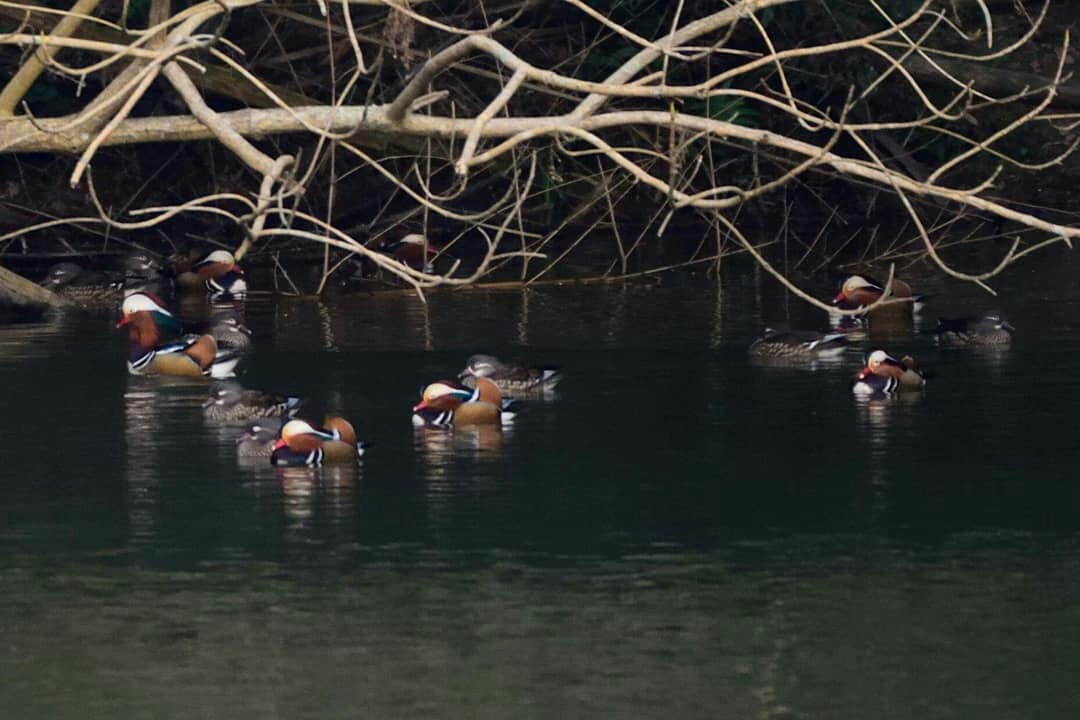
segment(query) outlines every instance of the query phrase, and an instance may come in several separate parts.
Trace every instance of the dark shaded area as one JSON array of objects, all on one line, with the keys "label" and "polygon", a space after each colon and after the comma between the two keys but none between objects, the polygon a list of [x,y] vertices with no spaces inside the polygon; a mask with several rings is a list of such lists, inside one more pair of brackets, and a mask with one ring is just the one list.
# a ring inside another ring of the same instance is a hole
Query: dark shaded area
[{"label": "dark shaded area", "polygon": [[[753,238],[784,237],[784,257],[808,255],[826,264],[917,250],[920,241],[912,229],[897,225],[897,203],[885,193],[822,173],[810,173],[786,189],[749,203],[737,216],[741,228]],[[332,7],[330,31],[313,10],[262,5],[232,14],[226,36],[246,53],[237,59],[296,103],[330,103],[355,66],[351,45],[340,30],[340,8]],[[460,259],[464,273],[483,255],[484,241],[466,224],[423,216],[416,205],[370,168],[339,151],[332,166],[325,155],[298,207],[317,217],[327,217],[358,240],[374,244],[422,229],[436,245],[454,244],[438,271]],[[633,52],[625,41],[569,5],[525,2],[493,6],[447,1],[424,4],[424,12],[442,23],[477,29],[499,17],[514,20],[496,36],[530,62],[585,79],[601,80]],[[116,217],[139,207],[169,205],[214,192],[252,193],[259,179],[214,142],[101,150],[92,166],[103,205]],[[620,270],[617,252],[611,233],[595,156],[568,156],[545,142],[531,145],[539,156],[538,196],[525,206],[525,225],[540,234],[569,221],[544,250],[552,258],[568,253],[556,274],[573,277]],[[111,233],[94,224],[41,231],[0,247],[3,262],[26,265],[46,255],[73,254],[100,268],[131,242],[166,255],[188,244],[238,246],[240,230],[209,214],[186,214],[150,232]],[[714,256],[737,246],[730,237],[710,231],[705,217],[679,211],[657,236],[667,205],[656,192],[616,176],[610,189],[620,233],[633,248],[626,269],[631,272]],[[397,95],[425,59],[455,39],[441,31],[375,7],[355,6],[351,11],[372,71],[360,78],[345,102],[385,103]],[[84,188],[67,188],[71,157],[13,156],[0,176],[0,233],[50,218],[97,215]],[[759,19],[780,47],[796,47],[839,40],[885,27],[880,15],[863,1],[797,3],[763,11]],[[681,175],[699,158],[707,158],[711,168],[685,188],[696,192],[718,181],[749,187],[784,174],[793,160],[757,148],[679,136],[670,169],[646,163],[660,177]],[[850,87],[865,88],[887,70],[887,63],[840,54],[799,59],[787,79],[796,95],[823,107],[841,107]],[[1032,174],[1007,166],[996,183],[998,198],[1059,222],[1069,222],[1076,160]],[[1052,76],[1064,32],[1076,19],[1068,0],[1053,0],[1045,25],[1033,42],[1010,57],[981,67],[976,78],[1011,72],[1022,86]],[[874,151],[916,176],[966,147],[960,140],[919,130],[883,134]],[[506,73],[488,58],[477,56],[438,81],[451,92],[458,116],[476,115],[498,91]],[[679,101],[679,109],[820,141],[774,108],[731,97]],[[40,117],[74,112],[113,75],[93,75],[79,93],[72,81],[55,74],[43,76],[28,99],[29,108]],[[670,26],[677,4],[642,0],[611,0],[590,5],[643,37],[658,37]],[[854,122],[909,121],[921,108],[905,82],[894,75],[851,113]],[[994,145],[997,150],[1022,162],[1037,163],[1067,148],[1074,132],[1043,122]],[[322,266],[322,251],[305,242],[276,237],[255,250],[248,262],[268,268],[278,260],[298,278]],[[460,212],[476,212],[502,195],[511,179],[505,161],[472,178],[468,190],[448,205]],[[398,177],[408,177],[427,151],[400,139],[369,149]],[[996,49],[1023,35],[1037,6],[1024,15],[1011,3],[993,2]],[[530,91],[514,98],[509,111],[518,116],[555,115],[573,108],[571,99]],[[267,104],[236,90],[246,83],[226,80],[203,88],[211,107],[222,111]],[[731,67],[738,58],[719,54],[707,63],[670,62],[671,82],[693,83]],[[186,113],[170,87],[159,81],[135,108],[134,116]],[[981,111],[978,122],[958,123],[958,133],[974,139],[987,136],[1029,105]],[[456,185],[449,162],[460,147],[432,144],[431,190],[446,194]],[[955,236],[1008,236],[1016,227],[970,213],[949,228]],[[257,142],[274,157],[284,151],[313,158],[315,141],[298,135]],[[999,161],[991,156],[949,176],[948,182],[961,187],[979,184],[992,174]],[[766,49],[754,24],[741,21],[727,41],[752,53]],[[961,3],[948,19],[976,36],[984,25],[975,3]],[[825,252],[814,243],[823,226],[856,239],[837,253]],[[735,87],[758,91],[779,86],[771,69],[739,79]],[[944,106],[957,90],[918,75],[932,102]],[[0,47],[0,82],[18,66],[19,50]],[[891,17],[902,17],[920,4],[911,0],[881,3]],[[684,20],[724,8],[726,3],[709,1],[685,9]],[[145,23],[146,2],[130,5],[127,23],[136,28]],[[666,101],[618,101],[611,106],[668,110]],[[494,273],[493,279],[515,279],[522,273],[519,260]],[[64,52],[61,59],[77,66],[97,58],[88,53]],[[926,218],[957,210],[918,201]],[[944,49],[971,52],[972,46],[953,33]],[[863,153],[844,137],[835,150],[858,158]],[[613,146],[638,139],[630,129],[610,135]],[[46,32],[52,20],[33,14],[29,29]],[[104,4],[101,16],[119,20],[120,2]],[[343,282],[358,268],[346,262],[334,279]],[[83,31],[89,37],[103,37],[114,30],[94,26]],[[1055,108],[1067,112],[1071,95],[1063,91]],[[220,64],[204,52],[194,57],[220,71]],[[666,152],[670,139],[656,135],[655,145]],[[9,25],[23,16],[17,11],[4,11]],[[504,250],[515,249],[520,241],[508,236]],[[447,101],[436,110],[449,114]]]}]

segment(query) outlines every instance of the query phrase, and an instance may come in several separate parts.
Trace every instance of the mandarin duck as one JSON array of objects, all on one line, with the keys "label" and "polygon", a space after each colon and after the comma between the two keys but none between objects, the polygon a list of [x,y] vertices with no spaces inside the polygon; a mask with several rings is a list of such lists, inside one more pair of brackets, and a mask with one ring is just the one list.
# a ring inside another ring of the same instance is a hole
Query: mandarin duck
[{"label": "mandarin duck", "polygon": [[280,434],[283,424],[283,417],[260,417],[249,420],[246,425],[243,433],[236,441],[236,451],[238,459],[244,460],[259,459],[265,461],[269,459],[273,453],[274,446]]},{"label": "mandarin duck", "polygon": [[128,327],[130,343],[127,369],[133,375],[156,374],[187,376],[193,377],[207,375],[218,378],[231,376],[240,357],[219,352],[214,336],[207,334],[176,339],[182,329],[181,324],[154,296],[146,293],[136,293],[126,297],[121,308],[123,316],[116,327]]},{"label": "mandarin duck", "polygon": [[411,233],[397,240],[383,242],[379,248],[380,252],[412,268],[429,274],[435,271],[431,261],[432,257],[439,253],[439,249],[431,245],[425,235],[416,233]]},{"label": "mandarin duck", "polygon": [[452,381],[440,381],[429,385],[423,390],[421,402],[413,408],[412,420],[415,427],[429,427],[448,428],[454,426],[477,425],[499,425],[511,423],[515,414],[507,410],[511,402],[502,398],[501,392],[495,383],[485,377],[475,377],[475,388],[470,388]]},{"label": "mandarin duck", "polygon": [[243,272],[231,252],[224,250],[215,250],[193,263],[191,269],[177,274],[176,283],[178,288],[188,291],[200,288],[204,288],[212,300],[240,300],[245,299],[247,288]]},{"label": "mandarin duck", "polygon": [[998,314],[989,314],[984,316],[947,319],[939,318],[937,328],[933,331],[939,344],[952,346],[1005,346],[1010,345],[1015,328]]},{"label": "mandarin duck", "polygon": [[[884,284],[858,275],[852,275],[846,279],[837,295],[833,299],[831,303],[841,309],[848,310],[868,306],[881,298],[884,292]],[[890,298],[910,300],[912,309],[916,311],[920,310],[928,295],[913,295],[911,285],[894,277],[890,291]]]},{"label": "mandarin duck", "polygon": [[910,356],[906,356],[901,360],[897,360],[882,350],[877,350],[869,354],[866,365],[855,377],[852,384],[852,389],[855,394],[864,395],[923,389],[926,383],[925,376]]},{"label": "mandarin duck", "polygon": [[123,298],[123,279],[111,277],[99,272],[86,269],[73,262],[62,262],[51,266],[41,285],[81,307],[113,306]]},{"label": "mandarin duck", "polygon": [[503,395],[509,396],[530,394],[554,389],[564,376],[557,368],[550,367],[534,368],[519,364],[504,363],[494,356],[483,354],[475,354],[468,358],[465,368],[459,375],[459,379],[471,384],[474,378],[486,378],[494,383]]},{"label": "mandarin duck", "polygon": [[835,357],[843,353],[847,344],[847,334],[841,333],[824,334],[812,331],[780,331],[766,328],[765,334],[750,345],[749,353],[752,358],[784,360],[800,362],[810,362],[820,358]]},{"label": "mandarin duck", "polygon": [[280,467],[296,467],[354,463],[364,454],[365,444],[358,441],[354,428],[347,420],[338,416],[327,416],[323,422],[323,427],[317,428],[304,420],[294,419],[288,421],[281,428],[280,438],[273,445],[270,460],[271,464]]},{"label": "mandarin duck", "polygon": [[203,415],[209,420],[221,423],[241,423],[253,418],[277,417],[282,418],[290,418],[296,413],[302,402],[300,398],[283,396],[258,390],[245,388],[236,380],[220,380],[211,386],[209,397],[203,403]]}]

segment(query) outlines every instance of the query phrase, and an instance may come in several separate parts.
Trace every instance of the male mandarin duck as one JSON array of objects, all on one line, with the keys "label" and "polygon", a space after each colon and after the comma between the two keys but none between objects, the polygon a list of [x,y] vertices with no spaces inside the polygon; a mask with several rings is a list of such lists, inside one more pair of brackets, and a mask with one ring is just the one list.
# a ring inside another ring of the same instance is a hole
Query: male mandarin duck
[{"label": "male mandarin duck", "polygon": [[182,330],[181,324],[154,296],[144,293],[136,293],[125,298],[122,307],[123,316],[116,327],[127,327],[131,344],[128,361],[129,372],[136,375],[151,374],[163,374],[195,377],[205,375],[216,377],[230,377],[240,357],[218,352],[217,344],[212,335],[207,334],[175,340]]},{"label": "male mandarin duck", "polygon": [[414,406],[412,418],[414,426],[448,428],[452,426],[479,425],[500,425],[513,421],[514,413],[506,411],[509,401],[504,401],[497,385],[487,378],[476,377],[475,388],[469,388],[452,381],[440,381],[426,386],[420,403]]},{"label": "male mandarin duck", "polygon": [[261,417],[250,419],[246,424],[243,434],[236,439],[236,451],[238,460],[247,460],[258,459],[267,462],[273,453],[274,446],[279,438],[284,422],[282,417]]},{"label": "male mandarin duck", "polygon": [[[884,292],[884,284],[858,275],[852,275],[846,279],[839,292],[833,299],[832,303],[842,309],[853,309],[869,305],[880,299]],[[890,291],[890,298],[910,300],[913,310],[918,311],[922,307],[924,300],[929,296],[923,295],[914,295],[911,286],[905,282],[894,278]]]},{"label": "male mandarin duck", "polygon": [[247,288],[243,270],[236,263],[234,256],[227,250],[215,250],[191,265],[191,269],[178,274],[176,280],[177,287],[188,291],[198,288],[205,288],[213,300],[242,300],[246,295]]},{"label": "male mandarin duck", "polygon": [[767,328],[764,336],[754,341],[749,348],[750,357],[757,359],[771,359],[804,362],[810,362],[817,359],[837,356],[844,352],[847,342],[847,336],[844,332],[825,334],[809,331],[778,331]]},{"label": "male mandarin duck", "polygon": [[486,378],[494,383],[503,395],[522,395],[554,389],[564,376],[556,367],[533,368],[518,364],[504,363],[494,356],[482,354],[475,354],[468,358],[465,369],[459,374],[459,379],[466,382],[472,382],[471,378]]},{"label": "male mandarin duck", "polygon": [[951,346],[1005,346],[1010,345],[1015,328],[998,314],[990,314],[980,317],[970,317],[949,319],[939,318],[938,325],[934,332],[939,343]]},{"label": "male mandarin duck", "polygon": [[288,421],[281,428],[280,438],[273,444],[270,460],[272,465],[284,467],[320,466],[326,464],[341,464],[354,463],[364,454],[365,448],[364,443],[358,442],[354,427],[346,420],[338,416],[327,416],[323,422],[323,427],[315,428],[305,420],[293,419]]},{"label": "male mandarin duck", "polygon": [[424,234],[413,233],[393,241],[384,241],[378,251],[414,269],[428,273],[432,273],[434,269],[430,259],[439,253],[439,249],[432,246]]},{"label": "male mandarin duck", "polygon": [[852,389],[855,394],[863,395],[922,389],[926,382],[924,375],[911,357],[906,356],[901,360],[897,360],[882,350],[876,350],[868,355],[866,367],[854,378]]},{"label": "male mandarin duck", "polygon": [[203,403],[203,416],[212,421],[223,423],[241,423],[253,418],[276,417],[292,417],[301,405],[300,398],[283,396],[244,387],[234,380],[220,380],[211,386],[209,397]]}]

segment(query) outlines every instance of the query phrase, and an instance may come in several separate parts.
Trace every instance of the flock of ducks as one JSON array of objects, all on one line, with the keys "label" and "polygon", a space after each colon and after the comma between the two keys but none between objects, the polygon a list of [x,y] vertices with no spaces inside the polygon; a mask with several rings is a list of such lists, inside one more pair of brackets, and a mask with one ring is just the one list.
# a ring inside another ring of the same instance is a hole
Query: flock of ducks
[{"label": "flock of ducks", "polygon": [[[335,414],[313,415],[300,398],[245,388],[234,378],[237,364],[252,351],[251,331],[242,323],[242,305],[248,291],[244,273],[229,251],[217,250],[201,256],[194,253],[172,259],[167,267],[142,252],[126,257],[122,277],[109,278],[67,262],[54,266],[42,284],[81,304],[120,302],[122,316],[117,326],[127,330],[129,343],[127,366],[130,374],[208,377],[216,380],[202,408],[208,422],[245,427],[237,442],[237,456],[243,460],[264,459],[276,466],[310,466],[334,463],[355,463],[366,451],[351,422]],[[513,403],[553,389],[563,377],[557,369],[507,364],[490,355],[473,355],[455,379],[429,383],[412,409],[412,423],[419,428],[446,429],[465,426],[501,427],[514,421]],[[748,348],[752,359],[802,365],[842,354],[862,328],[862,319],[841,316],[830,333],[768,330]],[[881,348],[867,353],[864,367],[852,378],[851,389],[857,395],[876,395],[923,389],[927,376],[909,355],[898,359]],[[933,332],[940,344],[1007,347],[1014,328],[997,314],[941,320]],[[840,310],[859,309],[878,301],[886,292],[882,284],[856,274],[846,279],[832,303]],[[203,292],[210,304],[209,321],[200,333],[188,333],[163,298]],[[880,306],[867,314],[871,323],[876,313],[917,313],[927,297],[915,294],[907,283],[894,279],[889,296],[910,302]],[[423,264],[429,252],[426,243],[401,242]]]},{"label": "flock of ducks", "polygon": [[[769,331],[750,346],[749,351],[752,358],[793,363],[809,363],[823,358],[837,357],[846,350],[852,337],[862,331],[862,320],[836,314],[833,318],[834,331],[829,333],[806,331]],[[865,366],[852,378],[851,387],[854,394],[865,396],[891,394],[896,392],[923,389],[926,383],[926,374],[910,355],[898,359],[882,349],[876,349],[866,355]],[[941,318],[933,332],[940,345],[955,346],[1004,347],[1010,345],[1014,328],[997,313],[982,316],[947,319]],[[840,310],[852,310],[869,306],[883,297],[885,290],[882,284],[858,275],[847,277],[832,303]],[[889,292],[891,297],[909,302],[880,306],[868,313],[871,323],[876,313],[918,313],[928,296],[915,294],[907,283],[895,279]]]},{"label": "flock of ducks", "polygon": [[[237,457],[244,460],[260,459],[284,467],[355,463],[367,449],[348,420],[335,414],[313,415],[301,398],[246,388],[235,379],[237,365],[253,350],[250,330],[243,324],[241,315],[247,290],[243,271],[229,251],[217,250],[184,264],[173,262],[168,268],[141,252],[125,259],[123,277],[111,278],[85,271],[70,262],[54,266],[43,284],[84,305],[120,301],[121,317],[116,327],[126,330],[128,338],[127,368],[131,375],[206,378],[215,380],[202,407],[205,420],[221,425],[245,427],[237,442]],[[490,355],[473,355],[455,379],[429,383],[412,409],[413,426],[442,430],[466,426],[501,427],[514,421],[513,403],[553,389],[563,377],[556,368],[535,368],[505,363]],[[209,305],[208,320],[200,332],[190,334],[163,298],[205,293]]]}]

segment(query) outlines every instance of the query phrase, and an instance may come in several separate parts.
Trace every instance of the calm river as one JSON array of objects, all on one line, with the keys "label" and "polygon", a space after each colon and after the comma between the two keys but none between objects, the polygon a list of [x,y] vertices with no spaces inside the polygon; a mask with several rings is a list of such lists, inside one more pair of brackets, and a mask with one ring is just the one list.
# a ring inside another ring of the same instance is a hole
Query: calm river
[{"label": "calm river", "polygon": [[[280,470],[236,463],[233,431],[211,427],[200,416],[207,384],[128,378],[115,315],[71,313],[43,324],[0,325],[0,478],[0,716],[14,718],[842,718],[847,719],[1076,718],[1080,712],[1080,439],[1074,414],[1080,394],[1080,258],[1054,248],[999,281],[1000,299],[936,279],[926,320],[999,307],[1019,330],[1011,350],[994,353],[937,348],[925,335],[898,333],[883,347],[914,354],[936,372],[926,392],[912,400],[855,402],[847,386],[868,345],[850,351],[840,364],[808,370],[751,366],[745,349],[768,319],[819,329],[823,320],[739,261],[726,266],[721,281],[434,293],[426,306],[408,294],[384,293],[328,302],[251,299],[246,312],[258,348],[240,376],[245,385],[314,397],[343,412],[373,446],[358,469]],[[409,412],[423,383],[458,373],[468,355],[482,351],[563,367],[567,375],[554,398],[525,403],[513,429],[500,433],[414,433]]]}]

